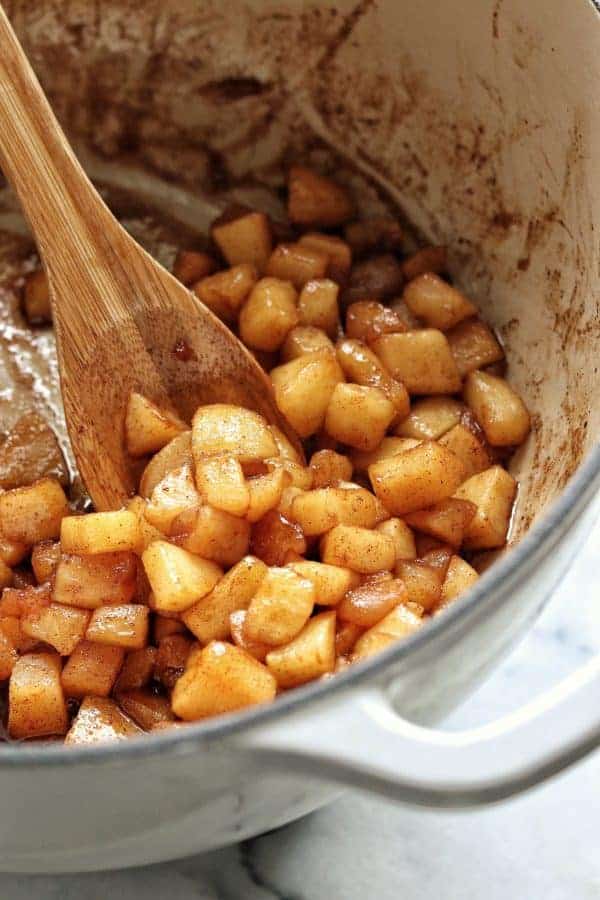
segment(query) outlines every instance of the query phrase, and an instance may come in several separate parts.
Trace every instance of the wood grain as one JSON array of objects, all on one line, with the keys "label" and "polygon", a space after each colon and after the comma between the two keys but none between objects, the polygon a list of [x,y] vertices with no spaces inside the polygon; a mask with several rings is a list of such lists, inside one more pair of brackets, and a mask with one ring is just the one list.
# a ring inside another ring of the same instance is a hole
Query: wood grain
[{"label": "wood grain", "polygon": [[79,470],[97,510],[119,508],[135,490],[135,469],[124,447],[124,418],[129,392],[138,391],[160,405],[170,405],[188,421],[199,403],[230,402],[260,411],[271,422],[279,425],[299,445],[276,407],[269,378],[239,341],[207,308],[134,242],[109,211],[80,166],[63,133],[3,11],[0,6],[0,166],[18,196],[33,233],[49,279],[63,400],[70,439]]}]

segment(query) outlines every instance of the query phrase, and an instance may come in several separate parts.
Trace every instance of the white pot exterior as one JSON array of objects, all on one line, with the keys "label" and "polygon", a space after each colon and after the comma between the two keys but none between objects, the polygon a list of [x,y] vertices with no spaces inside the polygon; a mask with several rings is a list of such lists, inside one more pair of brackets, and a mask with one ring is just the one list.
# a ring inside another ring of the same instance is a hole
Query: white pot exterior
[{"label": "white pot exterior", "polygon": [[[222,727],[217,723],[104,750],[70,751],[0,747],[0,790],[4,811],[0,823],[0,869],[7,871],[72,871],[139,865],[232,843],[291,820],[328,801],[336,792],[335,779],[385,790],[356,767],[336,773],[308,755],[268,754],[249,738],[276,721],[287,722],[292,746],[295,728],[315,720],[315,745],[321,716],[334,713],[343,693],[369,681],[388,688],[398,712],[424,723],[434,723],[465,697],[531,622],[569,562],[590,523],[584,512],[596,488],[597,464],[580,477],[570,509],[550,505],[597,439],[600,405],[592,403],[597,384],[600,204],[600,102],[600,18],[589,0],[450,0],[432,7],[396,0],[357,4],[362,13],[346,19],[347,40],[328,46],[329,57],[312,60],[321,32],[308,41],[306,3],[288,0],[296,63],[304,40],[308,74],[287,85],[299,110],[319,134],[373,178],[381,178],[418,228],[431,239],[448,241],[457,272],[510,343],[511,367],[539,417],[530,447],[514,463],[522,484],[518,534],[548,505],[531,536],[482,579],[475,592],[421,634],[368,667],[343,675],[336,682],[302,690],[264,713],[249,713]],[[235,4],[221,23],[224,70],[234,62],[244,76],[269,80],[278,64],[255,38],[271,20],[270,42],[278,43],[274,3],[253,1],[248,7]],[[257,138],[262,160],[281,142],[294,146],[292,112],[283,104],[281,132]],[[23,2],[8,9],[33,56],[40,37]],[[56,90],[60,74],[48,72],[48,57],[37,57],[41,78]],[[348,98],[345,108],[329,109],[321,91],[341,97],[346,83]],[[206,16],[217,16],[210,4],[182,3],[190,20],[206,5]],[[378,755],[377,739],[363,734],[365,757]],[[184,70],[181,78],[212,80],[210,71]],[[322,17],[333,5],[348,12],[356,3],[320,3]],[[247,154],[231,152],[236,166],[248,165]],[[194,120],[187,96],[179,118]],[[99,54],[108,37],[98,34]]]}]

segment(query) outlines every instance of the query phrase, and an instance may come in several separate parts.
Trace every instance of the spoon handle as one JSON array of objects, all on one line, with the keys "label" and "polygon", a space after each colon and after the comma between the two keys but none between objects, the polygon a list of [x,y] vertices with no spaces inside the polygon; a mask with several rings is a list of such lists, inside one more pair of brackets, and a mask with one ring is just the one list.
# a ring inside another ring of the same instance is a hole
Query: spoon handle
[{"label": "spoon handle", "polygon": [[[112,218],[102,203],[71,149],[9,22],[4,10],[0,5],[0,166],[17,195],[37,241],[40,252],[49,270],[58,257],[71,257],[74,266],[80,267],[89,255],[91,246],[96,247],[103,228],[98,226],[98,218],[105,214]],[[95,223],[94,234],[90,234],[88,208],[93,204]]]}]

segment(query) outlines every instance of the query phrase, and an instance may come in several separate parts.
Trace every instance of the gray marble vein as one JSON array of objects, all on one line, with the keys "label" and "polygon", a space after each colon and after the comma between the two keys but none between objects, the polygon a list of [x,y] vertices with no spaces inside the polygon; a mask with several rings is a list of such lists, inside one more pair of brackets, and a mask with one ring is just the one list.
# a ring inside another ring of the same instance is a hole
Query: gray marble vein
[{"label": "gray marble vein", "polygon": [[[350,792],[327,808],[285,828],[232,848],[176,862],[137,870],[52,878],[0,875],[0,900],[207,900],[475,900],[598,900],[600,896],[600,756],[599,752],[550,782],[526,795],[485,810],[456,813],[399,808],[379,799]],[[590,534],[573,567],[535,627],[494,674],[447,722],[448,729],[484,723],[513,709],[554,683],[600,649],[600,589],[594,577],[600,552],[600,525]]]}]

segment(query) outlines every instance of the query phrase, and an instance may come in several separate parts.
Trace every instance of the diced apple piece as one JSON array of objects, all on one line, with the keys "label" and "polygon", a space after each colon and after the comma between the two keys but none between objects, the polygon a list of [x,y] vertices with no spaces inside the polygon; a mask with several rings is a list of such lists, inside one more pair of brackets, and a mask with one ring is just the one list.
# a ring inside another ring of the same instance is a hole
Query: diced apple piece
[{"label": "diced apple piece", "polygon": [[126,510],[111,512],[90,513],[82,516],[66,516],[62,521],[60,532],[61,547],[63,552],[90,555],[128,551],[138,552],[141,542],[141,534],[138,520],[134,513]]},{"label": "diced apple piece", "polygon": [[0,559],[0,592],[6,587],[12,585],[13,579],[13,573],[11,569]]},{"label": "diced apple piece", "polygon": [[252,264],[243,263],[204,278],[193,285],[193,291],[206,306],[216,315],[225,321],[231,322],[235,320],[240,309],[258,278],[258,272]]},{"label": "diced apple piece", "polygon": [[277,468],[267,474],[248,479],[246,483],[249,494],[249,505],[245,516],[250,523],[256,523],[272,509],[276,508],[280,502],[284,487],[292,480],[284,468]]},{"label": "diced apple piece", "polygon": [[476,504],[477,512],[468,525],[464,539],[464,547],[470,549],[491,549],[505,546],[517,487],[515,479],[501,466],[496,465],[466,480],[455,493],[455,497]]},{"label": "diced apple piece", "polygon": [[80,640],[84,637],[90,616],[87,610],[66,606],[56,603],[38,610],[33,610],[24,615],[21,620],[21,627],[24,634],[39,641],[49,644],[62,656],[67,656],[71,654]]},{"label": "diced apple piece", "polygon": [[489,328],[480,320],[474,317],[462,322],[446,333],[447,340],[461,378],[471,372],[504,359],[504,351]]},{"label": "diced apple piece", "polygon": [[268,571],[267,567],[259,558],[248,555],[227,572],[210,593],[183,613],[182,619],[191,632],[204,644],[212,640],[222,640],[229,637],[229,617],[235,610],[246,610]]},{"label": "diced apple piece", "polygon": [[155,664],[154,677],[168,690],[172,690],[176,682],[185,669],[190,652],[194,643],[186,634],[174,634],[165,637],[160,641]]},{"label": "diced apple piece", "polygon": [[17,649],[3,630],[0,630],[0,682],[5,681],[9,678],[19,657]]},{"label": "diced apple piece", "polygon": [[404,603],[409,598],[406,587],[401,579],[384,576],[376,575],[367,579],[360,585],[349,591],[336,608],[336,614],[340,620],[347,621],[364,628],[371,628],[400,603]]},{"label": "diced apple piece", "polygon": [[253,657],[263,663],[267,654],[273,649],[271,645],[251,640],[245,635],[245,622],[247,615],[247,609],[240,609],[231,613],[229,619],[229,627],[233,643],[238,647],[248,653]]},{"label": "diced apple piece", "polygon": [[273,471],[282,470],[287,476],[286,480],[289,484],[304,490],[310,490],[312,486],[313,480],[312,470],[305,466],[300,466],[290,460],[277,458],[264,461],[269,471]]},{"label": "diced apple piece", "polygon": [[339,481],[349,481],[352,476],[353,467],[349,458],[332,450],[325,449],[315,452],[311,457],[309,466],[313,474],[313,487],[316,488],[336,486]]},{"label": "diced apple piece", "polygon": [[0,560],[10,567],[18,565],[24,559],[28,552],[28,548],[27,544],[8,540],[4,534],[0,533]]},{"label": "diced apple piece", "polygon": [[331,179],[303,166],[295,165],[290,168],[288,180],[288,215],[291,222],[303,226],[332,228],[340,225],[352,217],[354,210],[353,203],[346,189]]},{"label": "diced apple piece", "polygon": [[272,645],[277,645],[286,643],[296,636],[303,627],[311,614],[315,600],[315,589],[312,581],[300,576],[290,569],[284,568],[272,567],[265,576],[250,603],[244,627],[246,636],[251,640]]},{"label": "diced apple piece", "polygon": [[396,558],[396,562],[404,559],[414,559],[417,555],[414,536],[411,530],[403,520],[395,517],[387,519],[376,526],[377,531],[390,537],[394,543]]},{"label": "diced apple piece", "polygon": [[324,278],[327,272],[330,258],[323,252],[299,243],[282,243],[275,248],[269,258],[266,268],[266,275],[285,281],[289,281],[299,290],[310,280]]},{"label": "diced apple piece", "polygon": [[178,252],[174,262],[172,272],[174,276],[185,285],[189,287],[198,281],[213,273],[216,268],[216,263],[213,257],[202,251],[182,250]]},{"label": "diced apple piece", "polygon": [[171,533],[174,539],[186,550],[225,567],[233,566],[247,553],[250,541],[250,524],[246,520],[214,508],[209,505],[204,505],[196,510],[178,517],[172,525]]},{"label": "diced apple piece", "polygon": [[335,662],[335,625],[336,617],[334,612],[325,612],[311,618],[303,629],[290,643],[269,652],[266,658],[267,666],[275,677],[280,688],[289,688],[310,681],[334,670]]},{"label": "diced apple piece", "polygon": [[350,381],[360,385],[379,388],[393,404],[395,409],[394,421],[403,419],[408,415],[410,408],[410,399],[405,386],[390,375],[374,352],[365,344],[358,340],[351,340],[347,338],[338,342],[336,349],[338,361],[346,377]]},{"label": "diced apple piece", "polygon": [[117,680],[114,685],[115,694],[137,689],[144,687],[151,681],[153,674],[158,652],[156,647],[147,646],[137,650],[133,650],[127,654]]},{"label": "diced apple piece", "polygon": [[420,628],[422,624],[422,619],[403,604],[399,605],[373,627],[365,632],[356,642],[353,652],[353,660],[358,661],[369,657],[385,649],[397,641],[410,635]]},{"label": "diced apple piece", "polygon": [[143,472],[140,482],[140,493],[142,497],[149,498],[158,484],[173,470],[180,470],[187,466],[191,468],[193,461],[191,445],[191,431],[187,430],[174,438],[151,458]]},{"label": "diced apple piece", "polygon": [[65,738],[65,745],[84,745],[108,743],[123,741],[143,733],[139,727],[121,710],[115,701],[103,697],[89,696],[84,698],[68,733]]},{"label": "diced apple piece", "polygon": [[340,657],[345,658],[352,650],[359,637],[364,633],[365,629],[348,622],[342,622],[338,620],[336,624],[335,647],[336,656],[339,660]]},{"label": "diced apple piece", "polygon": [[312,326],[322,329],[330,338],[336,339],[339,328],[339,319],[338,298],[339,286],[333,281],[329,279],[316,279],[305,283],[298,300],[298,312],[300,324],[306,326]]},{"label": "diced apple piece", "polygon": [[177,416],[168,410],[162,409],[147,398],[137,392],[132,392],[129,397],[126,413],[125,424],[125,431],[127,451],[133,458],[156,452],[164,447],[179,434],[187,430],[185,423]]},{"label": "diced apple piece", "polygon": [[61,550],[59,542],[49,541],[42,541],[34,546],[31,556],[31,564],[36,580],[39,584],[53,579],[61,556]]},{"label": "diced apple piece", "polygon": [[405,585],[407,592],[407,600],[417,604],[428,612],[439,604],[441,597],[442,585],[444,581],[445,574],[443,570],[430,565],[421,560],[401,560],[396,567],[396,573]]},{"label": "diced apple piece", "polygon": [[267,216],[263,212],[250,211],[225,221],[217,221],[211,228],[212,237],[230,266],[246,263],[252,264],[259,271],[263,271],[272,249],[271,230]]},{"label": "diced apple piece", "polygon": [[471,502],[454,498],[449,498],[427,508],[406,514],[405,518],[408,525],[456,548],[460,547],[466,530],[477,511],[477,507]]},{"label": "diced apple piece", "polygon": [[476,315],[478,310],[463,294],[434,273],[428,272],[416,277],[406,285],[403,294],[403,298],[411,312],[428,326],[445,332],[466,318]]},{"label": "diced apple piece", "polygon": [[311,326],[295,326],[288,334],[281,348],[281,363],[286,363],[311,353],[326,352],[334,354],[335,350],[333,343],[322,329]]},{"label": "diced apple piece", "polygon": [[257,282],[240,312],[239,321],[240,336],[245,345],[254,349],[272,352],[279,348],[292,328],[298,324],[297,293],[291,282],[271,277],[266,277]]},{"label": "diced apple piece", "polygon": [[351,457],[355,470],[360,473],[365,473],[371,465],[382,460],[388,459],[413,448],[419,445],[422,442],[416,439],[390,436],[386,436],[375,450],[370,452],[358,451],[352,452]]},{"label": "diced apple piece", "polygon": [[137,689],[120,694],[118,700],[123,712],[127,715],[145,731],[149,731],[158,725],[170,723],[175,721],[175,717],[168,699],[143,689]]},{"label": "diced apple piece", "polygon": [[467,376],[463,394],[465,401],[473,412],[477,420],[484,430],[487,439],[492,446],[512,446],[521,444],[528,434],[531,426],[529,413],[521,398],[505,380],[483,371],[474,371]]},{"label": "diced apple piece", "polygon": [[277,446],[278,455],[282,458],[295,463],[300,466],[304,465],[304,459],[286,435],[275,425],[271,425],[270,429]]},{"label": "diced apple piece", "polygon": [[328,405],[336,385],[344,380],[342,371],[334,355],[328,352],[318,352],[305,355],[273,369],[270,374],[274,386],[277,405],[292,426],[301,437],[307,437],[320,429],[324,421]]},{"label": "diced apple piece", "polygon": [[250,495],[239,460],[235,457],[230,455],[223,455],[203,458],[198,460],[196,466],[196,482],[205,502],[214,507],[236,516],[244,516],[248,510],[250,502]]},{"label": "diced apple piece", "polygon": [[234,711],[248,706],[273,700],[277,689],[276,680],[267,668],[242,650],[228,643],[213,641],[205,647],[188,667],[173,689],[172,708],[177,716],[187,722]]},{"label": "diced apple piece", "polygon": [[93,612],[85,636],[87,641],[132,649],[139,649],[145,646],[148,638],[149,620],[149,610],[147,606],[139,604],[126,604],[122,605],[109,605],[97,608]]},{"label": "diced apple piece", "polygon": [[420,440],[436,440],[460,422],[461,415],[464,409],[463,405],[454,399],[447,396],[432,396],[416,402],[408,415],[395,429],[395,434],[402,437],[413,438]]},{"label": "diced apple piece", "polygon": [[441,331],[434,329],[422,329],[422,330],[383,335],[373,343],[373,350],[393,377],[403,382],[410,394],[452,394],[458,392],[461,386],[460,376],[445,335]]},{"label": "diced apple piece", "polygon": [[94,609],[105,603],[128,603],[132,598],[135,590],[137,565],[136,557],[129,551],[88,556],[62,554],[57,567],[52,594],[52,598],[56,603],[88,609]]},{"label": "diced apple piece", "polygon": [[472,566],[459,556],[453,555],[450,561],[447,573],[442,588],[441,601],[438,608],[443,608],[459,596],[466,592],[478,580],[479,575]]},{"label": "diced apple piece", "polygon": [[344,567],[363,574],[374,574],[381,571],[388,571],[392,569],[395,563],[395,548],[392,539],[386,535],[369,529],[354,526],[338,525],[324,536],[321,543],[321,558],[324,563]]},{"label": "diced apple piece", "polygon": [[451,496],[456,490],[463,479],[464,470],[461,461],[450,451],[435,442],[422,443],[410,450],[373,464],[369,468],[369,476],[376,494],[393,515],[400,515],[432,505]]},{"label": "diced apple piece", "polygon": [[349,590],[357,587],[360,581],[359,575],[351,569],[307,560],[288,564],[290,568],[298,575],[312,582],[315,590],[315,604],[322,606],[336,606],[344,597]]},{"label": "diced apple piece", "polygon": [[454,453],[462,462],[464,469],[464,475],[466,479],[490,467],[492,461],[489,453],[480,439],[468,428],[461,423],[454,426],[439,439],[439,443]]},{"label": "diced apple piece", "polygon": [[348,243],[336,236],[319,232],[309,232],[304,234],[299,238],[298,243],[328,256],[327,277],[338,283],[344,284],[351,269],[352,259],[352,253]]},{"label": "diced apple piece", "polygon": [[52,321],[52,315],[49,286],[45,271],[41,268],[27,274],[25,278],[23,292],[23,307],[28,323],[34,325],[46,324]]},{"label": "diced apple piece", "polygon": [[367,490],[357,486],[351,489],[339,488],[325,488],[304,492],[298,495],[292,503],[292,517],[300,526],[306,536],[320,535],[340,524],[358,526],[364,528],[373,528],[377,520],[377,506],[375,497]]},{"label": "diced apple piece", "polygon": [[107,697],[111,692],[125,658],[125,650],[121,647],[110,645],[104,645],[86,640],[82,640],[75,648],[66,662],[62,674],[62,684],[65,694],[70,697],[81,698],[88,694],[98,697]]},{"label": "diced apple piece", "polygon": [[146,517],[147,502],[141,496],[136,496],[131,498],[127,505],[127,510],[131,512],[136,516],[139,525],[141,538],[140,547],[140,552],[144,550],[151,543],[155,540],[159,540],[164,537],[163,533],[150,523]]},{"label": "diced apple piece", "polygon": [[40,541],[58,538],[60,532],[62,519],[69,514],[68,502],[62,487],[56,479],[45,478],[31,485],[6,491],[0,495],[0,533],[10,541],[22,543],[30,546]]},{"label": "diced apple piece", "polygon": [[382,334],[400,332],[408,330],[400,316],[391,308],[373,300],[362,300],[351,304],[348,308],[346,314],[346,327],[345,331],[347,338],[368,344]]},{"label": "diced apple piece", "polygon": [[68,719],[66,703],[61,684],[61,660],[57,654],[47,653],[22,655],[17,661],[10,676],[8,730],[13,740],[66,734],[68,727]]},{"label": "diced apple piece", "polygon": [[205,456],[228,454],[235,456],[241,463],[277,456],[277,447],[266,420],[258,413],[228,404],[214,404],[200,407],[195,414],[192,425],[192,451],[196,463]]},{"label": "diced apple piece", "polygon": [[210,592],[222,576],[222,570],[213,562],[196,556],[182,548],[164,541],[156,541],[145,550],[142,556],[142,562],[154,594],[155,608],[159,613],[172,613],[183,612]]},{"label": "diced apple piece", "polygon": [[283,565],[286,561],[289,553],[303,555],[306,551],[306,543],[303,531],[297,523],[288,520],[277,510],[272,510],[253,526],[250,544],[251,551],[268,565]]},{"label": "diced apple piece", "polygon": [[336,385],[327,408],[324,426],[326,432],[340,442],[365,451],[375,450],[383,438],[387,429],[395,414],[394,406],[381,390],[371,387],[341,383]]},{"label": "diced apple piece", "polygon": [[162,480],[155,486],[150,499],[146,504],[144,511],[144,517],[149,524],[164,535],[170,534],[171,528],[176,518],[187,510],[197,509],[201,502],[201,496],[197,489],[190,464],[185,465],[166,474]]}]

